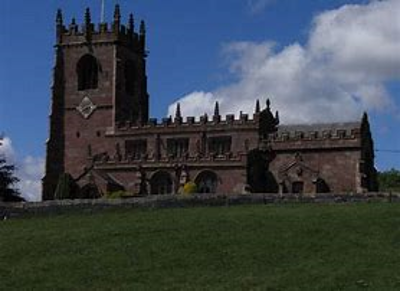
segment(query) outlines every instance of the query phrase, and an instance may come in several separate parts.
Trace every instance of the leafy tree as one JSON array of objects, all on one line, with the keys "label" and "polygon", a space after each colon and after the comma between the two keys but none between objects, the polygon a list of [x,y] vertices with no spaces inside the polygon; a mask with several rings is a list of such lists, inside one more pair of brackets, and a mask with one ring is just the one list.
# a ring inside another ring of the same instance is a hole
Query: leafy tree
[{"label": "leafy tree", "polygon": [[380,191],[389,191],[400,192],[400,171],[395,169],[391,169],[391,170],[380,172],[378,174],[379,187]]},{"label": "leafy tree", "polygon": [[15,184],[19,182],[18,178],[14,176],[15,166],[13,165],[7,164],[5,158],[0,156],[0,200],[7,202],[14,202],[25,201],[20,195],[19,191],[15,188]]}]

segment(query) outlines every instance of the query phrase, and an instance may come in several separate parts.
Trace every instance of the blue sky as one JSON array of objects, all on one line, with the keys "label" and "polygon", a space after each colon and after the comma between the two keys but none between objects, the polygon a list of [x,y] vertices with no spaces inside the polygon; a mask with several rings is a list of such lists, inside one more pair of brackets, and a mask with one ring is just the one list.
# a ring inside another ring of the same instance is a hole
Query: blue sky
[{"label": "blue sky", "polygon": [[[202,114],[217,100],[221,101],[222,112],[250,111],[256,98],[271,97],[274,108],[280,110],[283,122],[325,122],[357,119],[365,109],[369,112],[377,149],[400,150],[400,137],[398,133],[400,115],[398,110],[400,94],[400,19],[399,0],[376,1],[314,0],[172,0],[168,1],[134,0],[106,0],[106,19],[110,22],[115,2],[120,4],[124,22],[132,11],[137,23],[142,19],[146,21],[148,33],[148,49],[150,53],[148,60],[149,91],[151,98],[151,116],[160,118],[168,114],[169,106],[180,99],[183,114]],[[74,15],[81,23],[86,6],[91,8],[93,22],[99,22],[101,0],[43,0],[37,1],[1,0],[0,7],[0,131],[8,136],[13,157],[23,169],[25,161],[30,160],[32,176],[20,174],[24,177],[33,177],[35,162],[43,161],[47,135],[51,77],[54,55],[54,26],[56,8],[62,8],[66,24]],[[400,168],[400,154],[377,152],[377,165],[378,169]]]}]

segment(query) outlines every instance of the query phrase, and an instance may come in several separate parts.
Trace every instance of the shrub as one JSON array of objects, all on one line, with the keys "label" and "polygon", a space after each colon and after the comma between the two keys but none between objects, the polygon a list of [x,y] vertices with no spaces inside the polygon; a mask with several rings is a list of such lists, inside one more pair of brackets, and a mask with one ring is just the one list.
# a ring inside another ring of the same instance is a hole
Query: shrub
[{"label": "shrub", "polygon": [[130,193],[129,193],[125,191],[121,191],[121,190],[119,191],[107,192],[105,196],[105,198],[110,199],[118,199],[125,198],[131,196]]},{"label": "shrub", "polygon": [[193,194],[198,192],[198,190],[197,185],[193,182],[190,181],[186,183],[183,187],[183,193],[181,194],[185,195],[188,195]]}]

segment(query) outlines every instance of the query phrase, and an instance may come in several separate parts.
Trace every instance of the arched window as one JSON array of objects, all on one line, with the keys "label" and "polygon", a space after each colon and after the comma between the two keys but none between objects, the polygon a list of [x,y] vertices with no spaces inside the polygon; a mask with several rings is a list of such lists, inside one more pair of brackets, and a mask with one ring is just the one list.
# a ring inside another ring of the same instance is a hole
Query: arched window
[{"label": "arched window", "polygon": [[80,91],[90,89],[96,89],[98,86],[98,76],[99,66],[97,60],[94,56],[87,54],[86,53],[79,61],[77,65],[78,83],[78,90]]},{"label": "arched window", "polygon": [[172,192],[172,179],[169,173],[168,173],[164,171],[160,171],[155,174],[152,177],[150,181],[151,190],[151,194],[171,194]]},{"label": "arched window", "polygon": [[126,93],[130,95],[134,95],[135,91],[136,75],[135,63],[131,60],[127,60],[125,64],[124,75],[125,73],[125,89]]},{"label": "arched window", "polygon": [[218,184],[218,179],[217,175],[213,172],[209,171],[202,171],[197,177],[195,181],[198,187],[198,192],[201,193],[216,193],[217,188]]}]

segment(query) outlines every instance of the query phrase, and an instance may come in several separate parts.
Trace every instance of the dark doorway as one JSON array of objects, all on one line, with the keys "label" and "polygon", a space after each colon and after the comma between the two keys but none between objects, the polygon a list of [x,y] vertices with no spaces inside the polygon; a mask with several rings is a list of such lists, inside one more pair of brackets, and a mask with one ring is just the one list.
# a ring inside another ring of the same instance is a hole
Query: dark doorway
[{"label": "dark doorway", "polygon": [[153,176],[150,181],[151,193],[156,195],[159,194],[171,194],[172,192],[172,179],[169,173],[162,171],[160,171],[153,175]]},{"label": "dark doorway", "polygon": [[204,171],[197,176],[195,183],[197,184],[199,193],[216,193],[218,184],[218,179],[217,175],[213,172],[209,171]]}]

